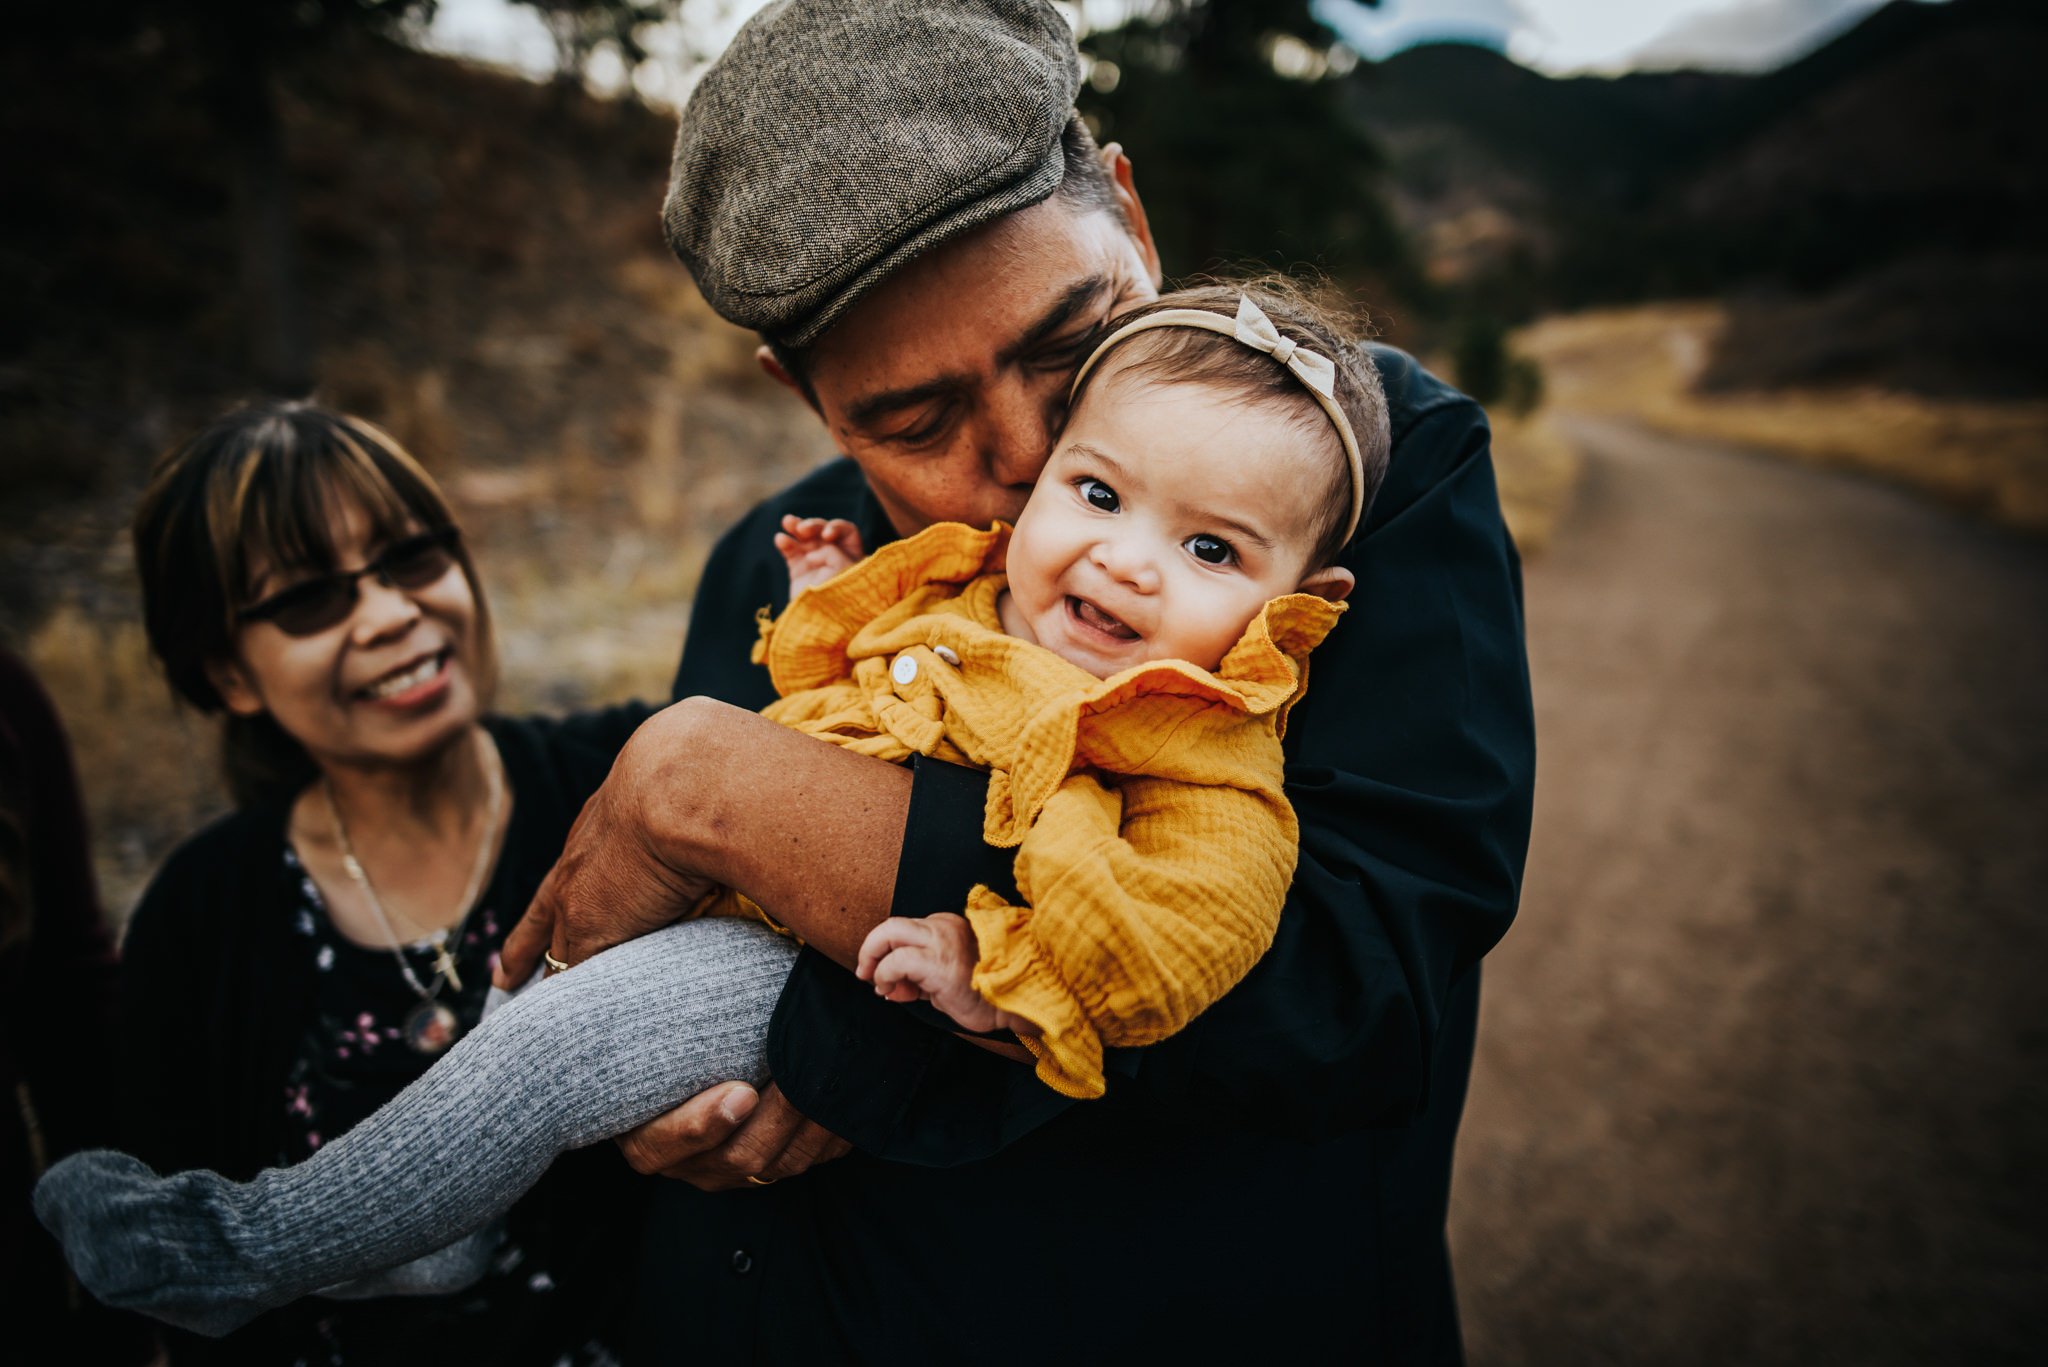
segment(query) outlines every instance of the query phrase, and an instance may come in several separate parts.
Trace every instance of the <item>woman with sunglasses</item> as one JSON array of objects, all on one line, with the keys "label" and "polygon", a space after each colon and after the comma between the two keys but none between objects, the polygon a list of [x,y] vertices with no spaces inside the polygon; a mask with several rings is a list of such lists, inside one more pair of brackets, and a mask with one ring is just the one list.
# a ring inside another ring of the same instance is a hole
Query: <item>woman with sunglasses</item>
[{"label": "woman with sunglasses", "polygon": [[[378,427],[304,403],[235,411],[161,461],[133,528],[148,638],[176,694],[202,711],[223,714],[223,766],[237,809],[176,850],[144,895],[123,946],[123,1027],[131,1063],[129,1147],[159,1171],[212,1168],[245,1178],[270,1165],[298,1162],[389,1100],[480,1019],[498,946],[558,854],[575,816],[647,709],[634,706],[558,721],[492,718],[493,638],[483,590],[449,507],[425,470]],[[607,1191],[631,1177],[610,1145],[566,1158],[467,1259],[490,1270],[458,1294],[405,1294],[447,1279],[398,1271],[272,1313],[223,1340],[177,1339],[174,1362],[610,1362],[600,1331],[627,1281],[620,1261],[635,1245],[627,1201]],[[421,1161],[457,1166],[462,1153],[435,1153]]]}]

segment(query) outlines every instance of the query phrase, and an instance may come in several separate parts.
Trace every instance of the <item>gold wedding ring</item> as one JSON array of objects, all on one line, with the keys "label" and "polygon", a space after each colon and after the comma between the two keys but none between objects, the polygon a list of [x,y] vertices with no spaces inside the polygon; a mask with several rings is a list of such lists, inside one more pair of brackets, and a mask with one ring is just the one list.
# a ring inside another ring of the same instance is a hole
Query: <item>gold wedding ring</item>
[{"label": "gold wedding ring", "polygon": [[549,975],[567,971],[570,966],[567,962],[557,958],[550,952],[544,951],[543,958]]},{"label": "gold wedding ring", "polygon": [[745,1180],[750,1184],[759,1187],[766,1187],[774,1185],[779,1179],[762,1179],[757,1176],[752,1175],[748,1175]]}]

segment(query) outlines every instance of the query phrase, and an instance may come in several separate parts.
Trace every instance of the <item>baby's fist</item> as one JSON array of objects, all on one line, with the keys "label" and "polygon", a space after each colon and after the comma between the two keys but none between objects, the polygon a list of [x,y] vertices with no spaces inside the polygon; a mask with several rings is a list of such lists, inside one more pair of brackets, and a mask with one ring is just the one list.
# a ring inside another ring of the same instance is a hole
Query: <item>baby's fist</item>
[{"label": "baby's fist", "polygon": [[927,1001],[966,1030],[984,1032],[1004,1026],[1004,1016],[980,996],[970,985],[979,950],[971,927],[964,917],[950,912],[922,918],[891,917],[876,926],[863,943],[855,971],[860,980],[873,982],[877,994],[892,1002]]},{"label": "baby's fist", "polygon": [[784,557],[790,573],[792,597],[806,589],[823,583],[858,561],[864,553],[861,537],[855,525],[843,519],[801,518],[786,514],[774,539],[776,547]]}]

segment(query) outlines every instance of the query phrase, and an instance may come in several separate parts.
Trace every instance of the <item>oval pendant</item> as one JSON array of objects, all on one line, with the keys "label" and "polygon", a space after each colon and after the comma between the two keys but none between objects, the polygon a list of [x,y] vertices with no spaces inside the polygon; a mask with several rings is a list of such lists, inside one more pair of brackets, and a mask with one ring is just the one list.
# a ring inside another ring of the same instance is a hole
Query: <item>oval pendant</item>
[{"label": "oval pendant", "polygon": [[437,1001],[426,1001],[408,1015],[404,1024],[404,1037],[409,1047],[419,1053],[431,1055],[443,1052],[454,1042],[459,1032],[459,1022],[454,1012],[447,1006]]}]

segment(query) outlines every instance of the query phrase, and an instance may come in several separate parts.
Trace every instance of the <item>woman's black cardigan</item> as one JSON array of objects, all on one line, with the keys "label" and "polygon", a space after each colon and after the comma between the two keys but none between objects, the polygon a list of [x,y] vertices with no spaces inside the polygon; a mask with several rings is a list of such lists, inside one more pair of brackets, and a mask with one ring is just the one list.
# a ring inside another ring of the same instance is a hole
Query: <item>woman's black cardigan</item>
[{"label": "woman's black cardigan", "polygon": [[[151,883],[132,919],[122,949],[120,1022],[125,1074],[116,1105],[126,1116],[124,1145],[161,1172],[206,1166],[241,1181],[278,1161],[285,1134],[286,1074],[314,1006],[313,968],[304,938],[291,932],[296,880],[283,859],[289,803],[241,810],[219,819],[177,848]],[[602,782],[621,746],[650,710],[636,704],[562,720],[493,718],[486,722],[503,758],[514,807],[490,894],[515,917],[551,867],[582,804]],[[577,1203],[561,1179],[615,1182],[624,1170],[614,1154],[593,1154],[599,1163],[562,1163],[525,1206]]]},{"label": "woman's black cardigan", "polygon": [[[129,925],[122,950],[121,1031],[129,1069],[127,1144],[160,1172],[209,1166],[241,1181],[277,1161],[285,1137],[284,1079],[313,1007],[313,968],[303,937],[292,933],[288,911],[295,903],[296,878],[283,859],[288,802],[223,816],[178,848],[151,883]],[[556,859],[574,819],[647,709],[629,706],[563,720],[492,719],[488,725],[503,758],[514,807],[492,889],[515,917]]]}]

